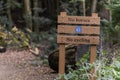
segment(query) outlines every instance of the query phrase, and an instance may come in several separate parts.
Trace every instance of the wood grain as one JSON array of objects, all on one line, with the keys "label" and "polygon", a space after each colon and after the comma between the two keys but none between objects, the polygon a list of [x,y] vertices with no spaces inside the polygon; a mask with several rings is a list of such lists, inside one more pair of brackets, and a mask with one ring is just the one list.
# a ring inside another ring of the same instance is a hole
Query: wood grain
[{"label": "wood grain", "polygon": [[93,44],[98,45],[99,43],[99,37],[97,36],[74,36],[62,35],[58,35],[57,38],[57,43],[71,44]]},{"label": "wood grain", "polygon": [[[94,34],[99,35],[100,33],[100,26],[81,26],[75,25],[77,26],[69,25],[58,25],[58,33],[63,33],[76,34]],[[79,28],[80,27],[81,28],[81,32],[76,32],[76,28],[78,27]]]}]

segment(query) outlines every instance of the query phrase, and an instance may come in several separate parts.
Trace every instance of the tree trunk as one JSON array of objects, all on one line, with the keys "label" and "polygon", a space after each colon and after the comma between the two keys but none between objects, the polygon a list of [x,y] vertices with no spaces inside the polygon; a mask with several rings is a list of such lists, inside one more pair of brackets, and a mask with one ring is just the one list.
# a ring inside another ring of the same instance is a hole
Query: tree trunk
[{"label": "tree trunk", "polygon": [[30,28],[32,31],[32,14],[30,4],[30,0],[24,0],[25,15],[27,17],[25,18],[26,26]]},{"label": "tree trunk", "polygon": [[57,8],[57,14],[58,16],[60,11],[59,8],[59,1],[56,1],[57,6],[56,4]]},{"label": "tree trunk", "polygon": [[52,8],[51,1],[52,0],[47,0],[47,5],[48,11],[51,15],[52,11],[52,9],[51,6]]},{"label": "tree trunk", "polygon": [[[35,19],[39,17],[38,9],[37,11],[36,8],[38,8],[38,0],[34,0],[34,9],[33,13],[35,18],[34,19],[34,28],[35,32],[37,32],[38,34],[39,30],[39,23],[37,19]],[[41,5],[40,3],[39,5]],[[40,0],[40,2],[41,2],[41,1]]]},{"label": "tree trunk", "polygon": [[83,16],[86,16],[86,7],[85,0],[83,0]]},{"label": "tree trunk", "polygon": [[[109,10],[110,15],[109,16],[110,25],[112,26],[112,12],[113,11]],[[109,5],[111,5],[111,1],[109,0]]]},{"label": "tree trunk", "polygon": [[[109,15],[110,13],[109,17],[110,27],[113,27],[112,22],[112,12],[113,11],[109,10]],[[109,48],[111,48],[113,44],[113,41],[110,39],[109,43],[110,41],[109,45]],[[111,5],[111,0],[109,0],[109,5]],[[110,34],[109,37],[110,38],[111,38]]]},{"label": "tree trunk", "polygon": [[92,13],[96,12],[97,0],[93,0],[91,9],[91,13]]},{"label": "tree trunk", "polygon": [[[7,9],[7,14],[9,22],[10,20],[10,25],[14,24],[13,23],[12,15],[11,12],[10,5],[9,6]],[[10,4],[10,3],[10,0],[7,0],[7,3]]]}]

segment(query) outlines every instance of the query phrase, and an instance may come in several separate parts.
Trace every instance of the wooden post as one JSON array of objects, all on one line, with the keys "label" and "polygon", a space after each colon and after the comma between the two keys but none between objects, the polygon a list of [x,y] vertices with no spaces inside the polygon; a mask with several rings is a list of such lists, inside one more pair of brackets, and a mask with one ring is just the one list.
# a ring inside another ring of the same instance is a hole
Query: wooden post
[{"label": "wooden post", "polygon": [[[96,46],[90,46],[90,62],[92,65],[94,61],[95,63],[96,57]],[[95,69],[93,68],[92,67],[90,74],[91,72],[90,80],[95,80],[95,75],[94,77],[95,73]]]},{"label": "wooden post", "polygon": [[[96,54],[97,46],[95,45],[91,45],[90,48],[90,63],[93,64],[96,60],[96,56],[97,52]],[[92,68],[90,72],[91,73],[90,80],[96,80],[95,74],[96,76],[95,72],[95,68]],[[97,18],[98,18],[98,14],[94,13],[92,13],[92,17]],[[99,20],[98,20],[99,22],[101,21]],[[100,19],[100,18],[99,17],[99,19]]]},{"label": "wooden post", "polygon": [[[64,44],[60,44],[59,49],[59,74],[63,75],[65,71],[65,45]],[[65,80],[63,78],[60,80]]]}]

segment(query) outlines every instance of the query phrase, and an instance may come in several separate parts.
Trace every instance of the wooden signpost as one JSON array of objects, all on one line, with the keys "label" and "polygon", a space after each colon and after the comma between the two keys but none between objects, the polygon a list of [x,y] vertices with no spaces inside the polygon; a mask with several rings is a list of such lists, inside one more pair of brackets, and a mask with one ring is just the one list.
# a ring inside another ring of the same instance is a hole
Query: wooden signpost
[{"label": "wooden signpost", "polygon": [[[99,43],[100,26],[100,17],[98,17],[98,14],[94,13],[93,12],[92,16],[69,16],[65,13],[67,12],[61,12],[59,16],[58,17],[58,21],[59,25],[58,26],[58,30],[57,43],[59,43],[59,74],[64,74],[65,72],[65,45],[68,44],[88,44],[92,45],[90,47],[90,63],[93,64],[91,63],[95,62],[96,58],[96,48]],[[90,80],[96,80],[94,79],[96,78],[91,76]],[[94,74],[94,69],[92,69],[91,72],[91,74]],[[62,80],[64,80],[63,78]]]}]

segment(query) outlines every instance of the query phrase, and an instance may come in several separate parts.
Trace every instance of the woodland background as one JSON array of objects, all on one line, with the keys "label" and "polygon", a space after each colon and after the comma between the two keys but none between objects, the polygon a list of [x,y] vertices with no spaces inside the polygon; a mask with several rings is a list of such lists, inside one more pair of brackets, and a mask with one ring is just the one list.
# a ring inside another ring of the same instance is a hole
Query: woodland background
[{"label": "woodland background", "polygon": [[[66,11],[68,15],[75,15],[79,16],[81,15],[86,16],[90,16],[92,12],[97,12],[101,18],[101,37],[105,44],[109,44],[108,45],[107,47],[111,47],[116,44],[119,43],[119,28],[120,22],[119,17],[119,5],[120,1],[118,0],[77,0],[0,0],[0,20],[1,28],[0,27],[1,32],[5,33],[6,34],[5,37],[8,36],[8,32],[10,32],[12,36],[13,34],[17,35],[17,32],[16,34],[11,32],[15,27],[24,33],[23,35],[29,38],[29,40],[28,41],[23,38],[22,39],[22,35],[18,36],[15,37],[21,39],[27,44],[20,44],[17,46],[24,45],[22,46],[26,45],[26,46],[30,44],[31,46],[32,42],[42,42],[42,44],[45,40],[46,39],[54,42],[50,45],[55,48],[56,46],[55,38],[56,34],[57,22],[57,17],[61,11]],[[19,40],[17,41],[14,42],[23,42]],[[3,29],[4,27],[4,30],[1,29]],[[10,43],[9,41],[8,43]]]},{"label": "woodland background", "polygon": [[100,45],[100,49],[104,54],[102,55],[105,55],[109,57],[113,57],[113,55],[116,59],[120,60],[119,54],[120,40],[120,0],[0,0],[0,47],[3,48],[1,47],[12,49],[24,49],[28,48],[30,49],[34,49],[33,53],[41,53],[41,56],[40,54],[41,59],[47,59],[48,56],[50,52],[57,48],[58,46],[56,42],[57,30],[57,16],[63,11],[67,12],[68,15],[87,16],[91,16],[91,13],[95,12],[98,13],[101,19],[101,24]]}]

